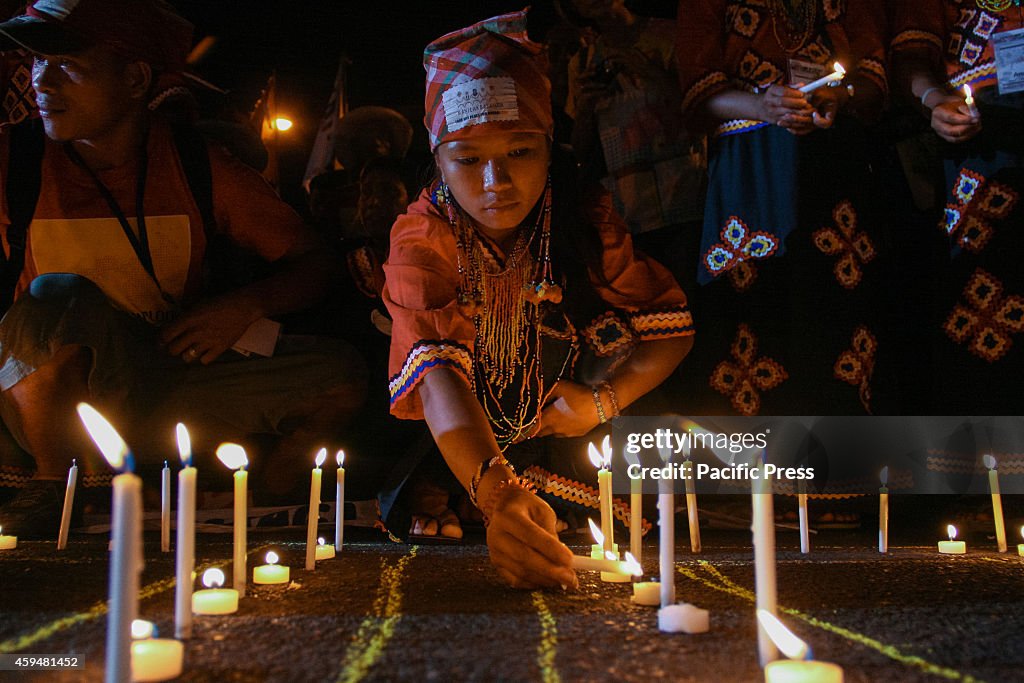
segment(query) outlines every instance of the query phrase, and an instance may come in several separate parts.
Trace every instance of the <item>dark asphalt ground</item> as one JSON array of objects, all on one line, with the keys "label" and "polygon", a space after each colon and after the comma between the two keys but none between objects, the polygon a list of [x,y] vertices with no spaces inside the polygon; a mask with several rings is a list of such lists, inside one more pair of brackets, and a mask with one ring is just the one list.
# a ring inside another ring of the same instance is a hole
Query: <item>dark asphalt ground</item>
[{"label": "dark asphalt ground", "polygon": [[[748,531],[704,530],[702,554],[691,554],[681,517],[676,576],[679,598],[711,610],[711,633],[697,636],[659,634],[655,608],[632,606],[629,585],[602,584],[595,573],[582,574],[580,591],[531,593],[503,588],[490,568],[482,538],[471,535],[463,545],[397,545],[368,530],[354,530],[340,558],[320,563],[315,573],[302,570],[304,546],[295,532],[256,532],[250,538],[250,567],[271,547],[293,568],[290,587],[251,587],[236,616],[196,617],[194,636],[187,644],[184,681],[451,681],[474,680],[573,681],[763,681],[757,664],[752,559]],[[938,556],[929,531],[914,540],[894,531],[889,557],[875,551],[876,533],[866,521],[862,531],[824,531],[813,537],[811,555],[801,556],[796,532],[778,532],[779,616],[813,647],[816,658],[841,664],[847,681],[1024,681],[1024,558],[1018,557],[1012,526],[1010,554],[997,554],[990,536],[968,536],[968,556]],[[0,652],[79,654],[87,667],[77,672],[0,672],[0,681],[99,681],[102,677],[107,571],[106,536],[76,536],[62,554],[49,542],[21,542],[15,551],[0,551]],[[155,622],[163,635],[173,634],[173,554],[159,553],[159,534],[147,534],[140,616]],[[196,566],[229,566],[230,536],[199,536]],[[645,547],[645,567],[656,574],[657,549],[651,537]]]}]

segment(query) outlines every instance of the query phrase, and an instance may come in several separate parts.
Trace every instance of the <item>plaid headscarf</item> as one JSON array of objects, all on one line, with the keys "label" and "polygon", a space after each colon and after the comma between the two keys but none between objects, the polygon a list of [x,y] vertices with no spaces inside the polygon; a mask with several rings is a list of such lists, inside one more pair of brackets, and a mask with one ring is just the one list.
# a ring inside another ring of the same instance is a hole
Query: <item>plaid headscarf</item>
[{"label": "plaid headscarf", "polygon": [[426,71],[425,123],[433,151],[440,143],[496,132],[536,132],[553,135],[553,120],[550,98],[551,86],[547,75],[548,65],[544,46],[529,40],[526,31],[526,10],[491,18],[444,36],[428,45],[424,52],[424,67]]}]

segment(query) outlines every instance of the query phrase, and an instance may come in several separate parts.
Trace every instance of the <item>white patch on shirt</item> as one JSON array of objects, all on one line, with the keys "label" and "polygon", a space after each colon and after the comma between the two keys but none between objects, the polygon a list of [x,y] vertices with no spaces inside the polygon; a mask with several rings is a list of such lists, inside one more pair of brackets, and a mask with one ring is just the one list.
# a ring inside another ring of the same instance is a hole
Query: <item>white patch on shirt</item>
[{"label": "white patch on shirt", "polygon": [[495,78],[474,79],[451,87],[443,93],[443,102],[448,131],[453,132],[469,126],[492,121],[515,121],[519,119],[518,101],[515,80],[509,77],[493,77]]}]

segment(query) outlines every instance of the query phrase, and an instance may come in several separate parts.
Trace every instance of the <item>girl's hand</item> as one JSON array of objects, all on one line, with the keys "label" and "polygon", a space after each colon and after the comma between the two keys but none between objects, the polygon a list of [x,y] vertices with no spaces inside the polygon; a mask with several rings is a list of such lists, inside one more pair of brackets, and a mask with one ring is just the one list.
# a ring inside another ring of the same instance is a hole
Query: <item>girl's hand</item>
[{"label": "girl's hand", "polygon": [[776,84],[771,86],[761,97],[758,105],[759,113],[759,119],[782,127],[797,135],[806,134],[814,130],[814,122],[813,117],[815,110],[808,101],[805,94],[796,89]]},{"label": "girl's hand", "polygon": [[932,108],[931,117],[931,126],[940,137],[951,143],[960,143],[968,141],[981,131],[981,120],[970,115],[968,107],[961,98],[948,94],[942,101]]},{"label": "girl's hand", "polygon": [[[572,437],[585,435],[600,423],[591,388],[581,384],[564,379],[558,381],[551,391],[549,401],[543,409],[540,418],[540,428],[533,436],[555,435],[561,437]],[[607,418],[611,416],[611,405],[605,407]]]}]

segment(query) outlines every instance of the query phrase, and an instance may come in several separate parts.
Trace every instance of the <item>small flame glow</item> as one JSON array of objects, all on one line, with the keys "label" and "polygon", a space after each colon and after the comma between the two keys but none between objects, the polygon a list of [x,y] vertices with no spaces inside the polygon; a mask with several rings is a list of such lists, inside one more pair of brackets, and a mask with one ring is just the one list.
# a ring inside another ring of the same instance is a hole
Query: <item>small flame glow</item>
[{"label": "small flame glow", "polygon": [[790,659],[808,659],[810,651],[808,645],[789,630],[775,615],[764,609],[757,609],[757,618],[775,645]]},{"label": "small flame glow", "polygon": [[345,458],[345,454],[344,450],[339,450],[336,454],[336,462],[338,467],[340,468],[344,466]]},{"label": "small flame glow", "polygon": [[606,435],[601,443],[601,450],[603,457],[603,465],[604,469],[609,469],[610,467],[612,455],[612,451],[610,439],[610,435]]},{"label": "small flame glow", "polygon": [[225,576],[222,570],[218,568],[212,568],[205,571],[202,578],[202,584],[208,588],[220,588],[225,583]]},{"label": "small flame glow", "polygon": [[131,637],[135,640],[142,640],[152,638],[155,633],[155,627],[153,623],[142,619],[136,619],[132,621],[131,628]]},{"label": "small flame glow", "polygon": [[592,442],[588,444],[588,457],[595,468],[601,469],[603,465],[603,458],[595,445]]},{"label": "small flame glow", "polygon": [[993,455],[989,454],[985,454],[983,457],[983,463],[986,468],[990,470],[996,469],[997,465],[996,459]]},{"label": "small flame glow", "polygon": [[607,560],[614,561],[618,561],[618,556],[617,558],[616,554],[611,551],[605,551],[604,553],[606,561]]},{"label": "small flame glow", "polygon": [[315,466],[318,470],[323,465],[326,460],[327,456],[327,448],[321,448],[318,452],[315,459]]},{"label": "small flame glow", "polygon": [[880,475],[880,480],[883,487],[887,485],[888,477],[888,472],[889,468],[887,466],[882,468]]},{"label": "small flame glow", "polygon": [[191,466],[192,458],[192,452],[190,435],[186,427],[183,423],[177,423],[176,428],[176,436],[179,453],[183,466]]},{"label": "small flame glow", "polygon": [[629,552],[625,552],[625,560],[629,566],[631,575],[636,576],[642,576],[642,567],[635,557]]},{"label": "small flame glow", "polygon": [[969,104],[973,102],[973,95],[972,90],[969,84],[964,84],[963,88],[965,96],[965,102]]},{"label": "small flame glow", "polygon": [[325,544],[325,540],[323,537],[319,537],[318,540],[318,545],[320,546],[324,546]]},{"label": "small flame glow", "polygon": [[841,74],[839,75],[843,75],[847,74],[845,69],[839,62],[835,62],[834,65],[834,70],[835,72]]},{"label": "small flame glow", "polygon": [[957,530],[954,525],[950,524],[951,525],[947,525],[947,533],[950,541],[952,541],[956,538],[957,534]]},{"label": "small flame glow", "polygon": [[280,558],[275,552],[271,551],[266,554],[266,563],[269,565],[276,565]]},{"label": "small flame glow", "polygon": [[84,402],[77,405],[77,411],[89,434],[107,461],[114,469],[119,471],[124,468],[129,451],[125,442],[111,424],[92,406]]},{"label": "small flame glow", "polygon": [[588,522],[590,527],[591,533],[596,545],[603,546],[604,542],[604,536],[599,527],[592,519],[588,518]]},{"label": "small flame glow", "polygon": [[1024,526],[1022,526],[1020,530],[1021,536],[1024,537]]},{"label": "small flame glow", "polygon": [[[2,535],[2,526],[0,526],[0,535]],[[1024,528],[1022,528],[1022,533],[1024,533]]]},{"label": "small flame glow", "polygon": [[230,469],[235,470],[242,469],[248,465],[248,460],[244,448],[238,444],[230,443],[223,443],[217,449],[216,454],[223,464]]}]

